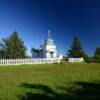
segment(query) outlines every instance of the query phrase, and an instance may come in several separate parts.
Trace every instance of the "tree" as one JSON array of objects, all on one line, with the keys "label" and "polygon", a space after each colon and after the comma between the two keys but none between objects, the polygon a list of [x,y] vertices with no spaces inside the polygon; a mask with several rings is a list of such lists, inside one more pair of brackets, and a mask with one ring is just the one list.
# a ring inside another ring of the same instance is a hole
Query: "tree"
[{"label": "tree", "polygon": [[5,49],[4,44],[0,43],[0,59],[5,58]]},{"label": "tree", "polygon": [[68,49],[68,55],[67,53],[68,57],[72,58],[70,57],[74,58],[78,58],[82,57],[86,59],[87,58],[87,54],[83,51],[81,44],[78,38],[76,37],[74,37],[71,48],[70,49],[69,51]]},{"label": "tree", "polygon": [[4,53],[6,52],[2,49],[0,49],[0,59],[5,58],[4,54],[5,55]]},{"label": "tree", "polygon": [[94,55],[93,60],[94,58],[94,62],[99,63],[100,63],[100,47],[97,47],[95,52]]},{"label": "tree", "polygon": [[25,58],[26,56],[26,47],[24,45],[24,41],[23,43],[22,39],[20,39],[17,32],[13,32],[11,36],[7,38],[2,40],[3,42],[2,44],[1,42],[2,49],[4,53],[3,54],[4,58]]}]

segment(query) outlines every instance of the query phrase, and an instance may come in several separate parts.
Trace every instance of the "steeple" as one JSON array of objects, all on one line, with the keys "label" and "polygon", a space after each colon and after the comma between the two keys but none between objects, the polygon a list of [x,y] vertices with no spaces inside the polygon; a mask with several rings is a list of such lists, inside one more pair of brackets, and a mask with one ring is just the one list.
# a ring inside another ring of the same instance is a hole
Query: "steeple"
[{"label": "steeple", "polygon": [[48,30],[48,38],[51,38],[50,30]]},{"label": "steeple", "polygon": [[44,40],[42,38],[41,43],[41,45],[44,45]]},{"label": "steeple", "polygon": [[50,30],[48,30],[48,35],[47,44],[52,45],[54,45],[53,40],[51,37]]}]

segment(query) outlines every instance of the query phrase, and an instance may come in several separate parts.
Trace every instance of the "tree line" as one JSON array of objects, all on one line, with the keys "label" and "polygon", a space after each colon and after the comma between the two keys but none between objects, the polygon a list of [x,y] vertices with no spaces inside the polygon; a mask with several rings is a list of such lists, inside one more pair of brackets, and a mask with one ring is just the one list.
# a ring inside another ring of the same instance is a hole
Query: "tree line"
[{"label": "tree line", "polygon": [[[7,59],[5,58],[9,59],[8,58],[12,59],[17,58],[26,58],[28,57],[26,53],[26,49],[27,50],[24,44],[24,42],[19,36],[17,32],[13,32],[12,35],[6,38],[2,39],[2,42],[0,44],[0,56],[1,60],[3,58]],[[72,44],[69,50],[67,51],[66,56],[72,58],[78,58],[83,57],[86,62],[93,62],[100,63],[100,47],[97,47],[94,53],[93,57],[89,57],[88,55],[83,49],[79,39],[77,38],[79,37],[74,37]]]}]

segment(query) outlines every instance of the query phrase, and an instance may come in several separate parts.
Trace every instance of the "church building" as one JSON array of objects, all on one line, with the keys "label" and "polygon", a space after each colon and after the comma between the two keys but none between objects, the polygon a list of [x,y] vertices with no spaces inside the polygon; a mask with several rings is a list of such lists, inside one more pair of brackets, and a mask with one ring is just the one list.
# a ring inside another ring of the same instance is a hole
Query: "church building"
[{"label": "church building", "polygon": [[57,48],[52,38],[51,39],[50,31],[48,31],[48,39],[43,42],[42,40],[42,43],[38,49],[34,48],[32,48],[32,54],[33,58],[56,58],[58,56],[57,53]]}]

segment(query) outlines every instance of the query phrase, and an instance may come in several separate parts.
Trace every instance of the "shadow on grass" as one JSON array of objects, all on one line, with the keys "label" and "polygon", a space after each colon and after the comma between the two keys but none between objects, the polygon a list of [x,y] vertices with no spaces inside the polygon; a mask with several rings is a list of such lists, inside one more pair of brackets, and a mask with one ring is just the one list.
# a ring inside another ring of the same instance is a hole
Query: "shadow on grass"
[{"label": "shadow on grass", "polygon": [[[21,84],[21,87],[26,88],[26,90],[29,89],[31,90],[31,92],[27,91],[25,95],[21,95],[20,98],[22,100],[96,100],[94,99],[100,100],[100,84],[99,82],[93,83],[92,83],[81,81],[77,82],[75,82],[72,87],[67,88],[65,87],[57,87],[57,89],[59,89],[63,92],[58,93],[47,86],[38,84],[38,85],[31,84],[27,84],[25,83]],[[38,90],[38,92],[36,93],[33,92],[33,90]]]}]

